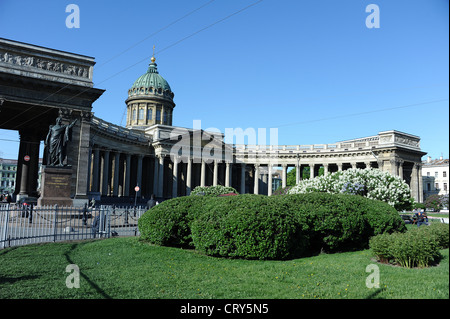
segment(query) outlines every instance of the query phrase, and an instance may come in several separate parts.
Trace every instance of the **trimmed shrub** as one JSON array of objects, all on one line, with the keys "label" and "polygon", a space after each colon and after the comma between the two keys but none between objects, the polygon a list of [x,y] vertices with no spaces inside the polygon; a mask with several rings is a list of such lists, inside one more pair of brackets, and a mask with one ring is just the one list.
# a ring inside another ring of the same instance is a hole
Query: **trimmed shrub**
[{"label": "trimmed shrub", "polygon": [[286,206],[291,210],[296,212],[301,224],[307,224],[310,233],[311,251],[320,250],[329,252],[367,248],[370,237],[381,233],[397,231],[402,232],[407,230],[404,223],[396,210],[386,203],[370,199],[357,195],[334,194],[324,193],[308,193],[306,194],[293,194],[279,197],[279,201],[284,201]]},{"label": "trimmed shrub", "polygon": [[232,187],[228,187],[220,185],[215,185],[217,186],[198,186],[194,188],[191,192],[191,196],[199,195],[208,196],[216,196],[233,193],[238,194],[238,192]]},{"label": "trimmed shrub", "polygon": [[332,252],[360,249],[368,247],[370,237],[378,234],[406,230],[405,225],[396,211],[388,204],[353,195],[318,193],[279,196],[247,195],[217,197],[213,196],[195,196],[181,197],[165,201],[146,212],[140,219],[138,224],[142,239],[160,245],[183,247],[193,247],[209,255],[236,258],[263,259],[281,259],[300,256],[321,251]]},{"label": "trimmed shrub", "polygon": [[254,259],[283,259],[294,255],[301,256],[309,240],[304,237],[293,213],[276,206],[270,197],[258,195],[241,195],[235,200],[226,200],[222,198],[216,198],[209,201],[208,211],[192,223],[192,236],[195,247],[208,255],[213,256]]},{"label": "trimmed shrub", "polygon": [[142,215],[138,221],[138,227],[141,234],[141,239],[148,241],[151,243],[164,246],[189,247],[192,243],[191,237],[190,224],[195,217],[195,213],[200,212],[204,201],[202,196],[191,197],[192,196],[180,197],[164,201],[160,204],[155,206],[151,209]]},{"label": "trimmed shrub", "polygon": [[[200,215],[199,219],[193,222],[192,235],[195,247],[208,254],[216,256],[255,258],[280,258],[321,251],[332,252],[368,248],[369,237],[386,232],[401,231],[406,230],[403,222],[396,211],[387,203],[371,200],[360,196],[346,195],[335,195],[324,193],[311,193],[269,197],[258,195],[242,195],[224,200],[209,200],[203,207],[208,212]],[[268,250],[268,246],[277,247],[280,251],[278,255]],[[248,247],[257,245],[253,251]],[[260,239],[267,238],[267,242]]]}]

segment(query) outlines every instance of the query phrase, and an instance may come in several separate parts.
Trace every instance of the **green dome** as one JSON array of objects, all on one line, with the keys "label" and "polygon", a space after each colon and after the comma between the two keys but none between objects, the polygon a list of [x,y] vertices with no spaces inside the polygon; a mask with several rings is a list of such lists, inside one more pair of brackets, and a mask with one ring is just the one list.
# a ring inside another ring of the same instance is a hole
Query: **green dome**
[{"label": "green dome", "polygon": [[157,69],[157,65],[152,58],[152,61],[149,65],[147,72],[138,78],[133,84],[131,88],[128,92],[130,97],[138,95],[158,96],[162,96],[165,98],[173,99],[174,95],[167,81],[158,73]]}]

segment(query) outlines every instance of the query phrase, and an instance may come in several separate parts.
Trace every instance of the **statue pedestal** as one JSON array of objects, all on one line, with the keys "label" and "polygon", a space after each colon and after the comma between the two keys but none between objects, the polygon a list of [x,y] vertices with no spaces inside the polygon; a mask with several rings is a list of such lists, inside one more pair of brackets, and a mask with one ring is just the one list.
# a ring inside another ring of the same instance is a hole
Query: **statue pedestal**
[{"label": "statue pedestal", "polygon": [[64,167],[50,166],[44,166],[43,168],[41,184],[41,195],[37,202],[39,206],[49,205],[68,206],[72,206],[73,201],[70,197],[71,191],[71,187],[72,167],[68,166]]}]

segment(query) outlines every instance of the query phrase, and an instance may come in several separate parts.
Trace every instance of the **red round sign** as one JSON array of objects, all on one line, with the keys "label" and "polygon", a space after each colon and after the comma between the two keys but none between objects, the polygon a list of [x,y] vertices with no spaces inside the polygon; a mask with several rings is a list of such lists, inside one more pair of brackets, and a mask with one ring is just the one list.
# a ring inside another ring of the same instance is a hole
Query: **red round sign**
[{"label": "red round sign", "polygon": [[140,190],[139,186],[137,186],[133,189],[137,192]]},{"label": "red round sign", "polygon": [[30,156],[26,155],[25,157],[24,155],[24,161],[29,161],[30,160]]}]

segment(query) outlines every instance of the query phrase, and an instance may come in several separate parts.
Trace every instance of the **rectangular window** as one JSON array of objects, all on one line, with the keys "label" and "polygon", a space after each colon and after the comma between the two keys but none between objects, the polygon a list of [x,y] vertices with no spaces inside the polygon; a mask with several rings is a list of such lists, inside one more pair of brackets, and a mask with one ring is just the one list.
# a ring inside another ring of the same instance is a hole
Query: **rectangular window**
[{"label": "rectangular window", "polygon": [[156,123],[160,123],[161,119],[161,110],[156,110]]},{"label": "rectangular window", "polygon": [[427,172],[427,176],[430,176],[430,172]]},{"label": "rectangular window", "polygon": [[150,108],[148,108],[147,113],[147,120],[152,120],[152,109]]},{"label": "rectangular window", "polygon": [[439,173],[437,172],[435,172],[435,178],[438,178],[439,176],[438,177]]},{"label": "rectangular window", "polygon": [[435,183],[435,189],[438,190],[439,190],[439,183]]},{"label": "rectangular window", "polygon": [[136,111],[136,109],[133,109],[132,114],[133,121],[134,120],[136,120],[136,114],[137,116]]},{"label": "rectangular window", "polygon": [[139,108],[139,120],[144,120],[144,110],[143,108]]},{"label": "rectangular window", "polygon": [[447,177],[447,172],[445,171],[443,171],[443,177]]},{"label": "rectangular window", "polygon": [[444,183],[443,185],[444,191],[447,191],[447,183]]}]

